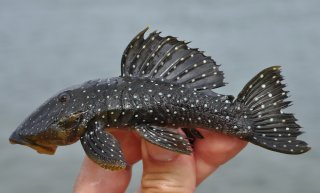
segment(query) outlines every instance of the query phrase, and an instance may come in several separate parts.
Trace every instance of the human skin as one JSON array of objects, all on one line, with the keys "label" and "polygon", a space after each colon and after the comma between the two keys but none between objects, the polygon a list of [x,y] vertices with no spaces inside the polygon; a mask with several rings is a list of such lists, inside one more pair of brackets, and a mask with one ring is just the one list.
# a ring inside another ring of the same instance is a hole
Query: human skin
[{"label": "human skin", "polygon": [[83,164],[74,186],[74,193],[124,193],[131,179],[132,167],[137,161],[142,160],[143,166],[143,172],[140,187],[137,187],[137,193],[191,193],[195,192],[197,186],[202,182],[219,167],[228,161],[241,151],[246,146],[247,142],[241,140],[235,137],[229,136],[222,134],[199,129],[206,139],[197,139],[194,144],[193,153],[189,155],[180,154],[163,149],[140,139],[134,132],[128,131],[112,131],[115,137],[119,140],[126,159],[130,166],[126,170],[118,171],[110,171],[102,168],[94,163],[87,157],[84,158]]}]

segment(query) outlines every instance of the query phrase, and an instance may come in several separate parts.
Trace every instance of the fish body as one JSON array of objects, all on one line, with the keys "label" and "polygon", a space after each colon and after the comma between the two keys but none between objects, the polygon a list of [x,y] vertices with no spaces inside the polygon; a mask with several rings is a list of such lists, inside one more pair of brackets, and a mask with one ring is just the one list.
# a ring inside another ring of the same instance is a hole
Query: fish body
[{"label": "fish body", "polygon": [[92,106],[92,111],[96,114],[95,119],[102,119],[105,127],[117,127],[122,128],[128,126],[130,127],[142,124],[148,124],[161,127],[183,127],[192,128],[196,127],[207,128],[212,128],[217,125],[223,125],[218,130],[227,132],[227,128],[236,123],[237,118],[230,118],[241,114],[234,113],[238,110],[234,109],[238,105],[234,105],[223,95],[208,95],[204,93],[193,91],[192,89],[186,88],[160,81],[151,81],[147,79],[127,78],[118,78],[113,79],[112,84],[104,80],[97,80],[94,87],[96,90],[86,94],[84,103],[87,107]]},{"label": "fish body", "polygon": [[72,144],[80,139],[83,147],[88,157],[101,166],[108,169],[124,169],[127,165],[117,140],[108,132],[108,128],[112,128],[133,130],[149,142],[169,150],[186,154],[190,154],[192,150],[190,142],[177,132],[177,128],[183,128],[189,138],[206,138],[194,128],[201,128],[215,132],[219,132],[234,136],[271,150],[283,153],[294,154],[304,153],[310,149],[304,141],[297,140],[297,136],[301,134],[300,128],[293,115],[282,111],[291,103],[285,100],[288,93],[283,90],[284,86],[280,72],[280,67],[274,66],[263,70],[251,79],[236,98],[230,95],[221,95],[216,93],[211,89],[224,86],[223,75],[215,61],[196,49],[189,48],[186,43],[170,36],[162,37],[157,32],[153,32],[144,40],[144,29],[128,45],[123,55],[121,67],[121,76],[109,79],[101,79],[89,81],[77,86],[70,87],[60,92],[48,100],[26,119],[13,133],[10,138],[11,143],[26,145],[35,149],[40,153],[53,154],[58,146]]}]

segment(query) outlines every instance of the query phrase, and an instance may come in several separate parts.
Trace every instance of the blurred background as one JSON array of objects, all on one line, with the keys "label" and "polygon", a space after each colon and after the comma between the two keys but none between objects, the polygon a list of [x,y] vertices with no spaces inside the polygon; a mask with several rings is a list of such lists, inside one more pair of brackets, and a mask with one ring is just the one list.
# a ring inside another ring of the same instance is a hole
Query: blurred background
[{"label": "blurred background", "polygon": [[[92,79],[117,76],[120,74],[120,61],[123,50],[134,35],[147,26],[162,31],[164,35],[172,35],[184,40],[192,41],[191,47],[198,47],[214,58],[219,63],[226,76],[227,86],[220,88],[218,92],[237,95],[247,81],[263,68],[273,65],[281,65],[294,105],[287,110],[294,112],[306,133],[300,137],[309,142],[313,149],[308,153],[298,156],[283,155],[250,145],[235,158],[225,165],[200,186],[197,192],[202,193],[208,192],[223,193],[235,192],[240,193],[256,192],[263,193],[277,192],[288,193],[319,193],[320,163],[320,133],[319,124],[320,72],[319,61],[320,39],[320,1],[314,0],[305,1],[295,0],[260,1],[248,0],[207,0],[197,1],[191,0],[163,1],[135,0],[126,2],[114,0],[105,1],[101,0],[90,1],[84,0],[0,0],[0,161],[0,192],[8,193],[19,192],[47,193],[60,192],[70,192],[80,167],[84,153],[79,143],[69,146],[59,148],[55,156],[47,156],[38,154],[32,149],[16,145],[9,145],[8,136],[24,118],[46,99],[65,87]],[[128,192],[134,192],[140,182],[141,163],[136,165]]]}]

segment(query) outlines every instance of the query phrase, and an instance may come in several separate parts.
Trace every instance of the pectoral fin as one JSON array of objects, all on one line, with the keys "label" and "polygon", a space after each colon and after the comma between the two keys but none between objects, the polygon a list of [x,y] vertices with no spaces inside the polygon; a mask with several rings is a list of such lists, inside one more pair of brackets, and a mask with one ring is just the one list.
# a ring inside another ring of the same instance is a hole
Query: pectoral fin
[{"label": "pectoral fin", "polygon": [[149,142],[169,150],[185,154],[190,154],[192,153],[192,149],[188,140],[187,140],[181,135],[170,129],[166,128],[152,126],[146,125],[140,125],[135,127],[136,130],[140,136],[141,136]]},{"label": "pectoral fin", "polygon": [[80,139],[83,147],[88,157],[93,161],[102,167],[106,169],[115,170],[125,169],[127,165],[122,152],[119,144],[115,137],[109,133],[103,130],[102,124],[97,123],[93,125],[91,129],[88,129],[86,133]]}]

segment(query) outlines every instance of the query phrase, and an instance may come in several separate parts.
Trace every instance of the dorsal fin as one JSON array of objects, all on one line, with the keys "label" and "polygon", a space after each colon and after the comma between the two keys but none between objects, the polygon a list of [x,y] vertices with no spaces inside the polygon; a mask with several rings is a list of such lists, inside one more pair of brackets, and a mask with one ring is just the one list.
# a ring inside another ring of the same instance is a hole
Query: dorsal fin
[{"label": "dorsal fin", "polygon": [[161,37],[159,32],[153,32],[144,40],[144,35],[148,28],[146,28],[137,35],[128,45],[123,54],[121,64],[122,64],[121,75],[123,77],[127,76],[132,77],[147,77],[151,79],[159,79],[163,81],[184,85],[195,90],[205,90],[220,87],[226,85],[223,81],[224,77],[222,71],[219,71],[218,66],[215,61],[208,56],[205,56],[202,52],[197,49],[191,48],[188,47],[186,42],[177,40],[177,38],[171,36]]}]

